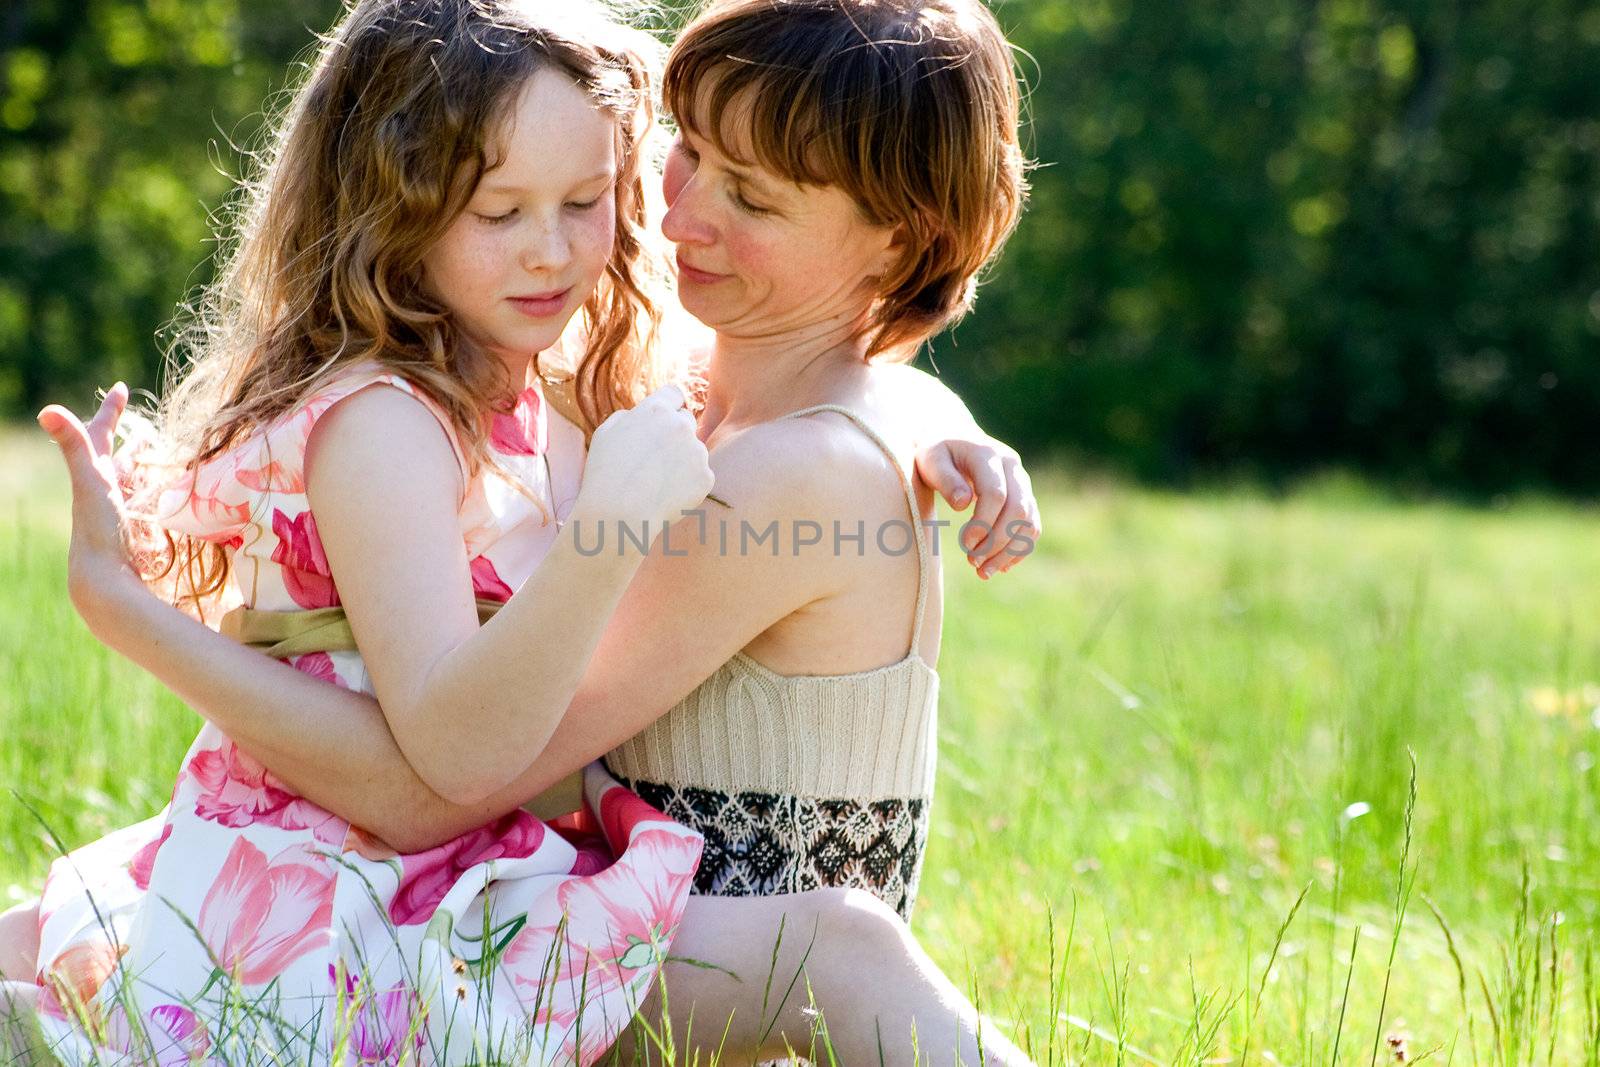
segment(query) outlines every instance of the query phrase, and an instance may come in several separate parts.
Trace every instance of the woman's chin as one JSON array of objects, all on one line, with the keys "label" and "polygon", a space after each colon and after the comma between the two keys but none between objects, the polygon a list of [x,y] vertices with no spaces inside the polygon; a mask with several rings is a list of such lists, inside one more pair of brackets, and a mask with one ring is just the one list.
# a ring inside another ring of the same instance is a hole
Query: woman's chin
[{"label": "woman's chin", "polygon": [[718,330],[730,324],[730,318],[725,308],[718,307],[718,302],[697,291],[697,287],[686,285],[680,280],[677,290],[680,305],[683,311],[707,328],[713,330]]}]

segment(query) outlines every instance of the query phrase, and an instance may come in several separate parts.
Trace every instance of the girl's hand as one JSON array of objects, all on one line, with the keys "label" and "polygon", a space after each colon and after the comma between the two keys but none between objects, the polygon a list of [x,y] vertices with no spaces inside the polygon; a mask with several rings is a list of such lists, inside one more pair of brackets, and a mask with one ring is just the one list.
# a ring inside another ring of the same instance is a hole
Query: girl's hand
[{"label": "girl's hand", "polygon": [[963,511],[977,498],[973,516],[964,527],[960,545],[982,579],[1009,570],[1032,552],[1042,531],[1042,523],[1030,479],[1016,452],[1000,441],[945,440],[917,452],[915,469],[924,482],[958,511]]},{"label": "girl's hand", "polygon": [[579,500],[589,517],[630,523],[647,522],[652,531],[682,519],[684,511],[701,506],[714,486],[707,450],[697,436],[695,419],[687,409],[683,390],[671,384],[650,395],[633,408],[616,412],[596,430],[591,440]]},{"label": "girl's hand", "polygon": [[66,408],[53,404],[40,411],[36,421],[59,447],[68,470],[72,492],[72,525],[68,565],[68,589],[73,605],[93,631],[106,618],[115,594],[145,588],[132,564],[124,500],[111,456],[115,429],[128,401],[128,388],[120,381],[107,392],[98,411],[87,425]]}]

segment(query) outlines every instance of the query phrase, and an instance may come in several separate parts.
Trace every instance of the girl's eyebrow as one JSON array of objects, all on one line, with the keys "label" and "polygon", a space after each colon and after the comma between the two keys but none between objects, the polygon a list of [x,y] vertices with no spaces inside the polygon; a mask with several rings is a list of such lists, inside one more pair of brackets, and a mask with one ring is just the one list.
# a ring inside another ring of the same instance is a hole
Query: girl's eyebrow
[{"label": "girl's eyebrow", "polygon": [[[526,193],[530,191],[529,187],[512,181],[496,181],[487,177],[482,185],[482,190],[493,193]],[[588,185],[600,182],[614,180],[615,172],[609,168],[598,172],[571,184],[575,187]]]}]

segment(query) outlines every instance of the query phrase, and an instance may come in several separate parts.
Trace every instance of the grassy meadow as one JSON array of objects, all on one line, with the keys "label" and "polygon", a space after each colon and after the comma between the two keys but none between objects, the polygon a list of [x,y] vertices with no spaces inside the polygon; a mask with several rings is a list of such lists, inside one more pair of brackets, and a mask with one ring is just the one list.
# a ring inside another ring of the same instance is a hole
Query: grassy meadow
[{"label": "grassy meadow", "polygon": [[[1600,1064],[1600,778],[1600,514],[1567,504],[1523,500],[1489,509],[1392,501],[1344,478],[1319,479],[1280,499],[1247,489],[1171,495],[1061,475],[1040,480],[1048,533],[1038,555],[1012,574],[981,584],[953,560],[948,569],[939,780],[930,850],[914,927],[934,957],[969,984],[1041,1063]],[[0,431],[0,775],[71,846],[159,809],[197,720],[143,674],[96,647],[64,597],[66,486],[47,444],[22,431]],[[33,894],[53,848],[22,802],[0,797],[0,889],[17,901]]]}]

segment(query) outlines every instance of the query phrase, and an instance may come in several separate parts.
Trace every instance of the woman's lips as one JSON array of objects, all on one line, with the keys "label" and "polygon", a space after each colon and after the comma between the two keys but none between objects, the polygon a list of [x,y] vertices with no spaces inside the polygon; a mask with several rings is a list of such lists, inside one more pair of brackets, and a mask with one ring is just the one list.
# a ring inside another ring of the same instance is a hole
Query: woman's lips
[{"label": "woman's lips", "polygon": [[710,284],[724,279],[727,276],[712,273],[689,266],[680,255],[676,258],[680,279],[684,279],[697,284]]},{"label": "woman's lips", "polygon": [[560,312],[565,306],[571,291],[570,287],[564,290],[548,293],[509,297],[508,300],[516,310],[525,315],[534,318],[547,318]]}]

